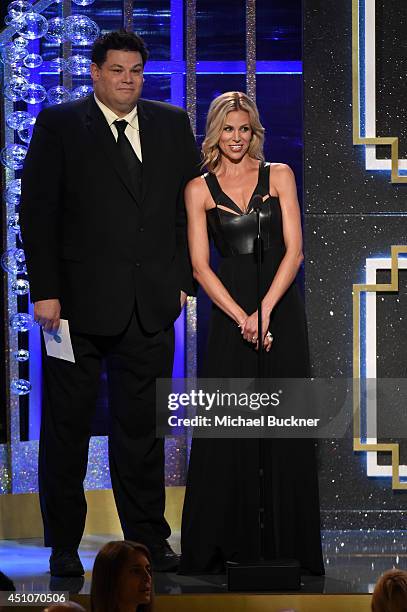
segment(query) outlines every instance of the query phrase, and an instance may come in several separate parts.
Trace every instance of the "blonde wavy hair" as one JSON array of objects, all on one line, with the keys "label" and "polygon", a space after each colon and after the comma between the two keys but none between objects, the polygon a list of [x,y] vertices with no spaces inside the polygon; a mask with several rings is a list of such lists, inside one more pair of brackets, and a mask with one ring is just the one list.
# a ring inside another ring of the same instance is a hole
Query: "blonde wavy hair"
[{"label": "blonde wavy hair", "polygon": [[252,136],[247,154],[252,158],[264,161],[263,149],[264,139],[264,129],[260,122],[259,113],[256,105],[247,95],[241,92],[226,92],[215,98],[210,105],[207,117],[205,138],[202,144],[202,152],[203,158],[202,167],[206,166],[207,170],[213,173],[221,162],[221,153],[218,145],[223,128],[226,122],[226,117],[229,112],[242,110],[249,114]]}]

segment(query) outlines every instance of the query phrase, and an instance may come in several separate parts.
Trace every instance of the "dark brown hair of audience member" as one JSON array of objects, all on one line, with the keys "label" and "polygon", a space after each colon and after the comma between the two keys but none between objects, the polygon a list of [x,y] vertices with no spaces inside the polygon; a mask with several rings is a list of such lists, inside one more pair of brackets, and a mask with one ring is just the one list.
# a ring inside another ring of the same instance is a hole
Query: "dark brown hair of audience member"
[{"label": "dark brown hair of audience member", "polygon": [[400,570],[394,569],[386,572],[380,577],[375,587],[372,599],[371,606],[372,612],[407,612],[407,572]]},{"label": "dark brown hair of audience member", "polygon": [[44,610],[44,612],[61,612],[65,610],[67,611],[72,610],[78,612],[86,612],[86,609],[79,604],[75,602],[71,601],[67,602],[58,604],[54,604]]},{"label": "dark brown hair of audience member", "polygon": [[99,552],[96,557],[93,568],[91,590],[91,612],[127,612],[127,610],[137,610],[137,612],[154,612],[154,599],[151,574],[151,557],[147,548],[142,544],[129,541],[113,541],[106,544]]},{"label": "dark brown hair of audience member", "polygon": [[13,582],[7,575],[0,571],[0,591],[17,591]]}]

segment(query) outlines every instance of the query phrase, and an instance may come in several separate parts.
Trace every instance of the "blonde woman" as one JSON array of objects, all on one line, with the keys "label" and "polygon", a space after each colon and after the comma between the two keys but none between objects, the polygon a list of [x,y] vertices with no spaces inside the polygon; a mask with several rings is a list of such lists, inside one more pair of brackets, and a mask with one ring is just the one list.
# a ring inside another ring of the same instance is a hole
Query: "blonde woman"
[{"label": "blonde woman", "polygon": [[[264,377],[306,377],[310,375],[306,325],[303,305],[295,280],[303,258],[300,212],[293,173],[287,165],[265,163],[263,156],[264,133],[256,105],[242,92],[227,92],[216,98],[210,106],[202,152],[208,173],[189,182],[185,192],[188,221],[188,239],[194,275],[213,303],[205,371],[205,376],[217,378],[243,378],[257,376],[257,348],[261,342],[265,349]],[[265,558],[293,558],[299,560],[304,572],[324,574],[321,551],[317,475],[313,441],[303,439],[269,439],[263,441],[261,462],[264,469],[264,530],[259,530],[259,440],[236,439],[193,439],[182,525],[182,573],[223,573],[227,561],[255,560],[260,558],[262,537]],[[253,250],[257,227],[253,204],[255,194],[261,196],[261,221],[264,244],[262,290],[263,330],[257,330],[256,263]],[[208,228],[220,256],[220,264],[216,274],[209,265]]]}]

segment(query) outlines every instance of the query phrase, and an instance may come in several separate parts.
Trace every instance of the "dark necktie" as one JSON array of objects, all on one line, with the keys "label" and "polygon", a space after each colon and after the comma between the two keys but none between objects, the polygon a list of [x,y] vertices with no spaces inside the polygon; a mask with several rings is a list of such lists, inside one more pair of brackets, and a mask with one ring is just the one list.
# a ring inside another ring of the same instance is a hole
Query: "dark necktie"
[{"label": "dark necktie", "polygon": [[127,120],[116,120],[114,123],[118,133],[117,146],[128,171],[137,195],[140,197],[142,177],[142,164],[137,156],[126,135],[125,134],[125,130],[128,124]]}]

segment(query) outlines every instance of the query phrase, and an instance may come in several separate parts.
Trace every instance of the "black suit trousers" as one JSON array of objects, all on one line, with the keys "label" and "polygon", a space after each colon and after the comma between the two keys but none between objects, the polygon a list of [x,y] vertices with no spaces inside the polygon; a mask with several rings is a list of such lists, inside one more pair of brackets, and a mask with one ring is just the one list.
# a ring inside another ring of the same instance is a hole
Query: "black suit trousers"
[{"label": "black suit trousers", "polygon": [[164,518],[165,499],[164,476],[164,441],[155,437],[155,382],[158,377],[171,377],[174,347],[174,327],[154,334],[146,334],[140,326],[137,315],[133,314],[125,330],[117,336],[100,336],[71,333],[75,364],[48,356],[43,352],[44,387],[39,460],[39,482],[41,509],[43,517],[46,547],[77,548],[82,537],[86,515],[86,504],[83,487],[83,482],[86,475],[90,430],[98,392],[102,358],[106,359],[109,402],[109,458],[112,487],[125,539],[140,541],[148,544],[161,543],[170,535],[170,529]]}]

